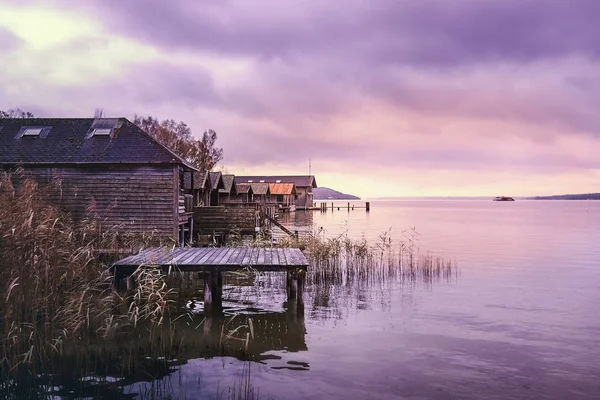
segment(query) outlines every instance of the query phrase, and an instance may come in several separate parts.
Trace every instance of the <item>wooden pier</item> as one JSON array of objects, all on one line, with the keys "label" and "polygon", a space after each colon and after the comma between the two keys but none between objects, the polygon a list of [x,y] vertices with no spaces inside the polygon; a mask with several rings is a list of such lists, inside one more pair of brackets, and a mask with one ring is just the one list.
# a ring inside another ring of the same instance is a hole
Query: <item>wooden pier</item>
[{"label": "wooden pier", "polygon": [[128,287],[133,287],[132,275],[138,267],[159,267],[165,270],[174,270],[180,272],[199,272],[204,273],[205,289],[204,302],[206,311],[220,308],[222,297],[222,272],[238,271],[248,267],[258,271],[282,271],[287,273],[287,285],[288,297],[301,303],[305,272],[308,267],[309,262],[299,248],[244,248],[204,247],[170,248],[159,247],[142,250],[138,254],[127,257],[112,264],[116,286],[123,277],[127,277]]},{"label": "wooden pier", "polygon": [[370,202],[365,202],[365,205],[363,206],[352,204],[349,201],[346,206],[341,203],[337,204],[337,205],[332,201],[330,207],[327,202],[321,202],[318,207],[314,207],[313,209],[317,209],[325,213],[329,208],[333,212],[337,207],[337,210],[342,210],[346,209],[349,211],[356,209],[365,209],[368,213],[370,210]]}]

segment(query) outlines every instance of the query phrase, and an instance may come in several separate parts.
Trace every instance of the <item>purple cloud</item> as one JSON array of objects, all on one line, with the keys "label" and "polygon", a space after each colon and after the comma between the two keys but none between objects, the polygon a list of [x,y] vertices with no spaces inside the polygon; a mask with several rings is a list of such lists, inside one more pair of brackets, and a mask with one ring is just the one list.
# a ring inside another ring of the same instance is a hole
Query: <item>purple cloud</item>
[{"label": "purple cloud", "polygon": [[[56,93],[55,112],[64,115],[82,108],[108,107],[112,113],[129,116],[135,113],[185,120],[198,134],[210,126],[219,132],[219,145],[225,147],[225,162],[232,165],[301,164],[311,158],[339,164],[341,171],[395,170],[432,171],[442,169],[473,172],[520,170],[551,175],[564,171],[587,171],[600,168],[590,149],[600,145],[600,117],[595,106],[600,100],[600,4],[596,0],[516,1],[456,0],[399,0],[327,2],[313,0],[297,3],[272,0],[204,2],[188,0],[160,1],[156,0],[100,1],[48,0],[55,6],[96,18],[104,31],[154,48],[160,58],[139,62],[110,77],[66,87],[50,86]],[[0,31],[0,43],[9,42],[11,51],[22,45],[7,32]],[[77,52],[79,47],[94,46],[94,42],[76,41],[60,51]],[[0,101],[10,99],[0,91]],[[219,70],[235,63],[236,68]]]}]

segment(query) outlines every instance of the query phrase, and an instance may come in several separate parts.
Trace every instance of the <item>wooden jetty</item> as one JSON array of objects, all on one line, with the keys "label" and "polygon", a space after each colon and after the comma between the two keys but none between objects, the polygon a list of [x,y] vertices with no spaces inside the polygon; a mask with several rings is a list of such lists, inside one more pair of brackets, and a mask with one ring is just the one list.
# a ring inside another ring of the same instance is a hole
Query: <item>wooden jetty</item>
[{"label": "wooden jetty", "polygon": [[222,297],[222,272],[238,271],[248,267],[258,271],[282,271],[287,273],[287,288],[289,297],[301,303],[305,272],[308,267],[308,261],[300,249],[294,248],[258,248],[242,247],[238,248],[210,247],[199,247],[171,248],[160,247],[156,248],[148,248],[114,263],[112,266],[117,286],[123,277],[127,277],[128,289],[134,284],[132,277],[133,272],[140,267],[159,267],[165,270],[173,270],[183,272],[204,272],[205,290],[204,302],[206,310],[220,308]]},{"label": "wooden jetty", "polygon": [[315,207],[311,209],[319,210],[325,212],[330,208],[333,212],[336,207],[338,211],[339,210],[343,210],[347,208],[348,211],[356,209],[365,209],[368,213],[370,210],[370,202],[365,202],[364,206],[349,203],[348,201],[347,206],[345,206],[340,203],[336,205],[333,201],[330,206],[325,202],[320,202],[319,207]]}]

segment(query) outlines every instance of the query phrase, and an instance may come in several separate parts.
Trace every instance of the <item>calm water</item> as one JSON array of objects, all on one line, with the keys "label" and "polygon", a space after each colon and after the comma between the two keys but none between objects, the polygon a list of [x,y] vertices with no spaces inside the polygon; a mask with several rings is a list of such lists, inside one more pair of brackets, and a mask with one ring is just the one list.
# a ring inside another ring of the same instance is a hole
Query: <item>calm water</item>
[{"label": "calm water", "polygon": [[[219,393],[228,398],[226,389],[239,381],[243,368],[250,367],[252,384],[260,391],[260,398],[301,399],[600,399],[600,201],[520,201],[503,203],[488,201],[393,201],[372,203],[372,211],[299,212],[282,218],[283,223],[302,231],[317,229],[325,236],[345,235],[376,241],[386,231],[398,242],[403,238],[402,230],[416,228],[419,249],[456,260],[461,273],[449,281],[409,284],[397,282],[373,287],[307,287],[305,315],[289,313],[284,290],[277,277],[263,276],[256,282],[228,282],[225,289],[227,319],[202,324],[201,305],[189,301],[185,306],[199,314],[187,334],[191,339],[188,350],[161,382],[176,396],[191,398],[214,398]],[[246,322],[252,317],[256,336],[248,346],[254,360],[248,364],[237,351],[243,343],[230,338],[226,358],[199,351],[208,340],[217,343],[223,334]],[[136,382],[124,388],[127,393],[137,393],[150,383]]]}]

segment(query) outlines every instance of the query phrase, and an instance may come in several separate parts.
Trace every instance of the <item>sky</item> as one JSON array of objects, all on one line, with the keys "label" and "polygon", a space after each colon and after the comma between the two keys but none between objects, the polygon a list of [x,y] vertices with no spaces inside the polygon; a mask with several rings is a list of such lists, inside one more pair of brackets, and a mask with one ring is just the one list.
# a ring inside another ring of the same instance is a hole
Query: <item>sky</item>
[{"label": "sky", "polygon": [[0,109],[21,108],[43,117],[91,117],[98,107],[108,116],[149,115],[186,122],[197,136],[207,129],[214,129],[225,156],[218,168],[239,175],[309,174],[309,160],[318,184],[365,197],[392,196],[521,196],[600,191],[600,0],[380,0],[376,1],[188,0],[0,0]]}]

